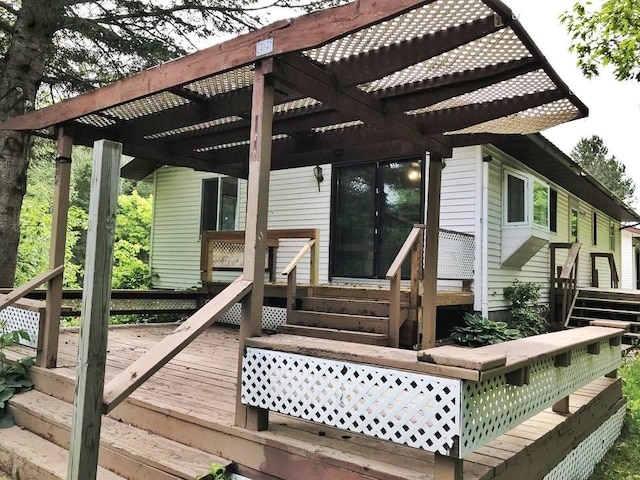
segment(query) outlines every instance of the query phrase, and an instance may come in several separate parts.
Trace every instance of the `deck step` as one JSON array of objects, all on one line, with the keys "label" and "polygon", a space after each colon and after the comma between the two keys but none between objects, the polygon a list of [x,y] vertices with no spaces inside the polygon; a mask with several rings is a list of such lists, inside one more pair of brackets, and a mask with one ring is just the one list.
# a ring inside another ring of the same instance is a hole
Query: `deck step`
[{"label": "deck step", "polygon": [[612,314],[621,315],[632,315],[636,317],[640,317],[640,311],[634,311],[621,309],[611,308],[606,308],[596,307],[581,305],[574,305],[574,311],[576,310],[587,311],[591,312],[604,313],[608,315]]},{"label": "deck step", "polygon": [[[16,426],[7,429],[3,429],[1,434],[0,449],[0,469],[9,473],[13,478],[23,480],[65,480],[67,476],[67,467],[70,453],[65,449],[33,433]],[[127,477],[120,476],[100,466],[97,476],[98,480],[125,480]]]},{"label": "deck step", "polygon": [[[100,465],[130,480],[140,480],[153,479],[161,480],[192,479],[206,471],[212,462],[228,466],[231,462],[213,455],[103,416],[101,434]],[[37,435],[45,437],[60,447],[67,448],[69,444],[73,405],[36,391],[31,391],[14,396],[10,402],[10,410],[17,424]]]},{"label": "deck step", "polygon": [[[385,300],[357,299],[345,298],[318,297],[305,297],[300,299],[300,309],[302,310],[331,313],[385,317],[389,316],[389,302]],[[407,303],[403,302],[400,307],[406,310]]]},{"label": "deck step", "polygon": [[640,307],[640,300],[632,299],[618,299],[602,297],[579,296],[576,302],[582,302],[605,303],[612,303],[619,304],[632,305]]},{"label": "deck step", "polygon": [[292,325],[298,325],[312,327],[324,328],[383,334],[388,334],[388,317],[367,316],[318,312],[303,310],[294,310],[287,320],[287,324]]},{"label": "deck step", "polygon": [[325,328],[313,327],[297,325],[284,325],[279,328],[279,333],[334,340],[346,341],[355,343],[384,346],[388,345],[388,335],[384,334],[363,332]]},{"label": "deck step", "polygon": [[[362,285],[358,286],[344,285],[324,285],[311,287],[312,295],[314,297],[345,299],[352,299],[385,301],[389,301],[389,286],[387,284],[383,286],[366,286]],[[409,295],[408,290],[401,292],[401,300],[408,301]]]}]

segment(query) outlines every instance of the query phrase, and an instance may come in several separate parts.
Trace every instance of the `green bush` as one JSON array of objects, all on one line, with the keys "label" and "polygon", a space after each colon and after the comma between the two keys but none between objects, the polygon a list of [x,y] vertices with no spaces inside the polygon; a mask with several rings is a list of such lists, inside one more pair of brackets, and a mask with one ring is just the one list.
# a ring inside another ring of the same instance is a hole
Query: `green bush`
[{"label": "green bush", "polygon": [[513,285],[504,289],[504,296],[511,304],[509,326],[521,332],[524,337],[545,333],[548,329],[546,318],[548,311],[548,307],[539,304],[541,285],[531,282],[522,282],[516,279]]},{"label": "green bush", "polygon": [[521,334],[517,329],[509,328],[508,324],[504,322],[497,322],[481,316],[467,313],[465,317],[466,326],[460,327],[455,327],[451,337],[459,344],[473,347],[477,347],[499,343],[506,341],[522,338]]},{"label": "green bush", "polygon": [[15,331],[7,331],[6,322],[0,320],[0,428],[8,428],[14,425],[13,419],[7,410],[7,402],[12,398],[14,394],[33,388],[33,382],[27,377],[27,370],[35,361],[31,358],[26,358],[15,361],[9,361],[6,357],[5,349],[16,344],[22,339],[28,340],[29,336],[26,332],[21,330]]}]

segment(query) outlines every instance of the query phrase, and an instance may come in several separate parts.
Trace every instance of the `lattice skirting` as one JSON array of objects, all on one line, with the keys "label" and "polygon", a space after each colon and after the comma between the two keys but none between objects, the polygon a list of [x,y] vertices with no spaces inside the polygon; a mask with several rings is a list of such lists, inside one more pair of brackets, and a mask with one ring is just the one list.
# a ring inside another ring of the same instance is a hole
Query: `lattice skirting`
[{"label": "lattice skirting", "polygon": [[[286,324],[287,318],[287,312],[286,308],[263,306],[262,325],[263,329],[268,330],[276,330],[282,325]],[[241,304],[237,303],[224,315],[220,319],[218,322],[233,325],[240,325],[241,321]]]},{"label": "lattice skirting", "polygon": [[40,321],[40,312],[9,306],[0,311],[0,319],[6,322],[6,331],[23,330],[29,334],[30,340],[20,340],[20,344],[33,348],[37,348],[38,336]]},{"label": "lattice skirting", "polygon": [[595,431],[582,442],[562,461],[548,474],[544,478],[544,480],[587,480],[592,473],[596,465],[603,457],[607,451],[613,444],[620,434],[622,427],[626,408],[623,407],[606,421]]},{"label": "lattice skirting", "polygon": [[[188,311],[197,309],[197,301],[194,299],[112,299],[110,302],[110,312],[127,311],[138,311],[141,313],[152,311],[166,311],[170,312],[183,310]],[[76,311],[80,311],[82,306],[82,299],[64,299],[64,305],[71,308]]]},{"label": "lattice skirting", "polygon": [[451,452],[460,433],[460,395],[461,381],[397,370],[247,347],[243,363],[242,399],[243,403],[361,434],[447,455]]},{"label": "lattice skirting", "polygon": [[572,351],[571,365],[567,367],[555,367],[553,358],[544,359],[531,365],[529,384],[517,387],[507,384],[505,374],[484,382],[465,381],[463,387],[462,418],[462,436],[460,448],[460,456],[464,456],[550,406],[595,379],[618,368],[621,362],[620,346],[611,346],[608,340],[600,342],[600,353],[596,355],[587,354],[587,346]]},{"label": "lattice skirting", "polygon": [[475,240],[473,236],[463,234],[456,232],[441,229],[439,233],[438,254],[438,279],[474,280]]}]

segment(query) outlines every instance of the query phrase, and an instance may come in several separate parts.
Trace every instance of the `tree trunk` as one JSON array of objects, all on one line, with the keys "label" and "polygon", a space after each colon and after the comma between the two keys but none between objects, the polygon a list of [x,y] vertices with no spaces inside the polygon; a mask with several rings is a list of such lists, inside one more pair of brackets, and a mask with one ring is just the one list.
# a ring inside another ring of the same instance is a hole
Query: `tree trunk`
[{"label": "tree trunk", "polygon": [[[33,109],[38,89],[41,83],[45,66],[52,48],[54,34],[62,24],[64,12],[59,0],[23,0],[19,14],[14,25],[14,31],[0,73],[0,119],[4,120],[24,113]],[[30,140],[27,134],[19,132],[0,131],[0,287],[12,287],[14,282],[20,226],[20,212],[26,188],[27,171],[29,162]]]}]

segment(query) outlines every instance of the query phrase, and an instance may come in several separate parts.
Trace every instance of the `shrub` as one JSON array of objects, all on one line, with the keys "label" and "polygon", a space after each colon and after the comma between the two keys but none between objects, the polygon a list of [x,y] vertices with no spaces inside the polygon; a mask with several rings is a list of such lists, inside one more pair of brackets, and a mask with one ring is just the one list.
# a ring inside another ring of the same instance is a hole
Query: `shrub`
[{"label": "shrub", "polygon": [[517,329],[509,328],[508,324],[504,322],[497,322],[481,316],[467,313],[465,317],[466,326],[461,326],[454,327],[454,332],[450,335],[458,344],[474,347],[489,345],[522,338],[521,334]]},{"label": "shrub", "polygon": [[34,362],[32,358],[26,358],[15,361],[10,361],[6,359],[5,349],[16,344],[22,339],[29,339],[29,335],[24,331],[20,330],[16,331],[6,331],[6,322],[0,320],[0,428],[8,428],[13,426],[14,422],[7,410],[7,402],[12,398],[14,394],[24,391],[29,390],[33,387],[33,382],[27,378],[27,370]]},{"label": "shrub", "polygon": [[548,307],[539,304],[541,285],[531,282],[522,282],[516,279],[513,285],[504,289],[504,296],[511,304],[510,314],[511,318],[509,324],[513,328],[519,330],[524,337],[541,334],[548,330],[546,319],[548,311]]}]

